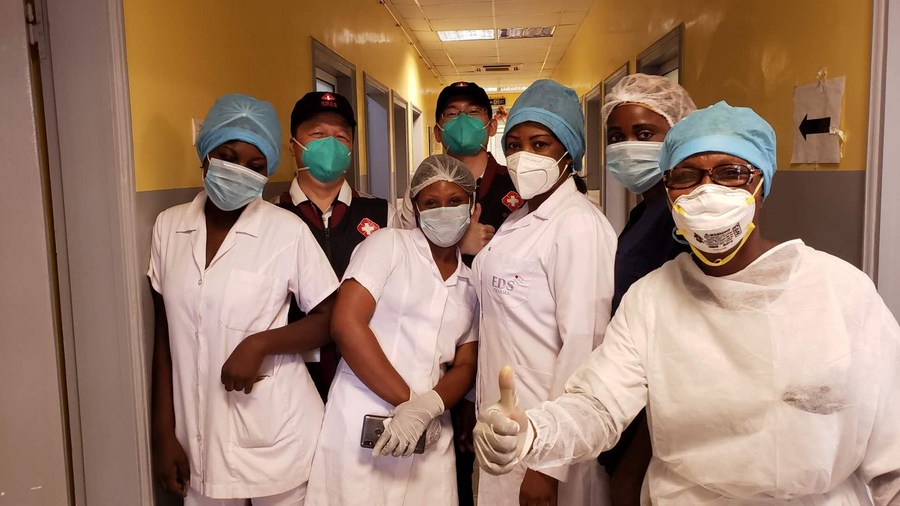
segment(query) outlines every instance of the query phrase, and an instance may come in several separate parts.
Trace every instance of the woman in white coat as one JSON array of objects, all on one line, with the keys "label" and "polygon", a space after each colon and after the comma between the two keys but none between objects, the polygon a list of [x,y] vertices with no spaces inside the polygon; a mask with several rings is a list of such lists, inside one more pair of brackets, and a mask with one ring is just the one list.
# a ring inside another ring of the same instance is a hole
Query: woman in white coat
[{"label": "woman in white coat", "polygon": [[[250,498],[254,506],[302,506],[324,409],[301,355],[328,343],[331,308],[338,281],[308,228],[295,215],[260,199],[267,177],[275,171],[280,153],[280,129],[273,105],[244,95],[231,94],[220,97],[207,114],[195,144],[202,166],[204,189],[191,202],[167,209],[159,214],[153,229],[149,276],[155,308],[151,427],[156,478],[166,491],[185,497],[185,506],[244,506]],[[292,298],[309,317],[289,324],[286,318]]]},{"label": "woman in white coat", "polygon": [[[411,230],[381,229],[358,246],[345,273],[335,307],[337,315],[330,330],[344,355],[329,393],[326,414],[310,480],[308,504],[318,506],[383,506],[456,505],[458,500],[449,408],[462,399],[474,384],[477,350],[476,300],[469,270],[461,260],[457,245],[466,230],[474,205],[475,180],[464,164],[446,154],[425,158],[412,178],[410,188],[419,226]],[[365,415],[391,416],[373,450],[359,446]],[[424,454],[412,454],[422,433],[427,434]]]},{"label": "woman in white coat", "polygon": [[[495,236],[474,260],[473,272],[481,309],[477,399],[481,409],[492,404],[499,395],[496,379],[501,366],[514,363],[520,383],[519,402],[527,408],[562,395],[565,381],[601,341],[610,316],[616,235],[604,216],[577,188],[575,174],[584,153],[583,116],[576,92],[547,79],[533,83],[517,100],[509,114],[503,141],[512,181],[527,204],[509,216]],[[562,506],[581,506],[607,504],[604,475],[597,461],[535,470],[522,465],[506,476],[479,475],[478,503],[498,506],[558,504]]]},{"label": "woman in white coat", "polygon": [[778,244],[760,237],[757,210],[772,186],[776,160],[774,130],[750,109],[731,107],[723,102],[691,114],[669,130],[659,158],[677,231],[690,243],[694,255],[683,254],[636,282],[626,294],[600,346],[568,382],[565,395],[528,411],[526,419],[518,416],[507,392],[506,401],[484,411],[475,431],[476,450],[483,468],[506,473],[524,456],[524,461],[538,468],[591,458],[612,445],[633,417],[646,405],[653,450],[642,504],[670,505],[900,505],[900,328],[866,275],[842,260],[804,245],[799,239]]}]

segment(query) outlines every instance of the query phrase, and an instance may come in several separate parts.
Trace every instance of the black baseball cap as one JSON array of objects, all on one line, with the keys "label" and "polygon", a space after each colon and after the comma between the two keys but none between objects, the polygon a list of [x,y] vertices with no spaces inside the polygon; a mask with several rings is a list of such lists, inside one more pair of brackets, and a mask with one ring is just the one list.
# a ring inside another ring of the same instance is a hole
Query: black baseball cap
[{"label": "black baseball cap", "polygon": [[324,112],[335,112],[342,116],[354,129],[357,124],[354,112],[348,100],[343,96],[339,94],[330,92],[310,92],[297,101],[291,113],[290,122],[290,131],[293,136],[298,125],[318,114]]},{"label": "black baseball cap", "polygon": [[441,115],[449,102],[454,99],[462,98],[466,99],[475,104],[485,108],[490,119],[493,115],[490,100],[485,90],[473,82],[467,82],[459,81],[451,84],[444,88],[439,95],[437,100],[435,121],[439,123]]}]

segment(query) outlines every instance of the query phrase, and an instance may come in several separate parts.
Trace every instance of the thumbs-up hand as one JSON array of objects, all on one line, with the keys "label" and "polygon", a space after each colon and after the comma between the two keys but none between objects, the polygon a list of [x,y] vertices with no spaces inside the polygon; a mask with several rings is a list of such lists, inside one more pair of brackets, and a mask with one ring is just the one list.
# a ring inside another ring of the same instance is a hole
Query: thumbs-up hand
[{"label": "thumbs-up hand", "polygon": [[499,377],[500,400],[480,414],[474,432],[474,442],[475,450],[480,466],[489,473],[494,475],[505,474],[512,470],[527,451],[526,442],[534,438],[528,437],[533,429],[524,414],[518,406],[514,385],[514,374],[510,367],[506,366],[501,369]]},{"label": "thumbs-up hand", "polygon": [[481,204],[476,204],[474,212],[471,217],[469,225],[464,235],[459,244],[461,253],[469,255],[477,255],[486,244],[492,239],[495,234],[495,229],[492,225],[481,224],[479,221],[481,216],[482,210]]}]

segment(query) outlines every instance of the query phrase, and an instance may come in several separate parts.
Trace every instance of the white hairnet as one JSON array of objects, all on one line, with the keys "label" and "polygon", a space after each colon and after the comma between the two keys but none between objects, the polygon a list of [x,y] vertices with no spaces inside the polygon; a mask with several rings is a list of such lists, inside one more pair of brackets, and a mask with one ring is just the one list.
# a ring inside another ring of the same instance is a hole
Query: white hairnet
[{"label": "white hairnet", "polygon": [[627,76],[620,80],[606,96],[601,111],[603,123],[606,126],[610,113],[619,105],[627,103],[639,104],[663,116],[671,127],[697,108],[693,101],[685,89],[676,83],[665,77],[637,73]]},{"label": "white hairnet", "polygon": [[421,190],[435,182],[446,181],[457,184],[470,194],[475,192],[476,185],[474,177],[466,165],[455,158],[444,154],[430,156],[422,161],[416,170],[411,180],[409,192],[410,198],[414,199]]}]

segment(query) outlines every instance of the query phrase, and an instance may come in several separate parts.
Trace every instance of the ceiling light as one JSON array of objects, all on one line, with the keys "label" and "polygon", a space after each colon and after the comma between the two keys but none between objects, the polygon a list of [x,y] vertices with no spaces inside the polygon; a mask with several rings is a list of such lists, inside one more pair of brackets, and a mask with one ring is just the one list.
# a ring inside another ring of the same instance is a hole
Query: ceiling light
[{"label": "ceiling light", "polygon": [[490,40],[494,39],[494,29],[480,29],[478,30],[465,30],[443,31],[437,31],[437,34],[441,41],[455,41],[478,40]]},{"label": "ceiling light", "polygon": [[552,37],[557,26],[543,26],[541,27],[509,28],[503,28],[499,30],[499,39],[520,39],[535,38]]},{"label": "ceiling light", "polygon": [[512,92],[523,91],[528,87],[522,86],[512,86],[508,87],[500,87],[499,90],[501,92]]},{"label": "ceiling light", "polygon": [[484,87],[485,92],[491,93],[492,92],[497,92],[499,88],[495,87]]}]

